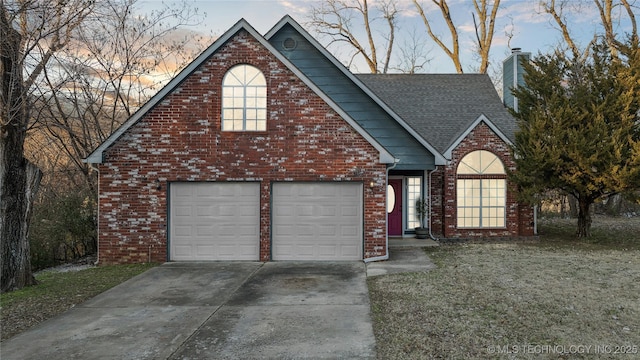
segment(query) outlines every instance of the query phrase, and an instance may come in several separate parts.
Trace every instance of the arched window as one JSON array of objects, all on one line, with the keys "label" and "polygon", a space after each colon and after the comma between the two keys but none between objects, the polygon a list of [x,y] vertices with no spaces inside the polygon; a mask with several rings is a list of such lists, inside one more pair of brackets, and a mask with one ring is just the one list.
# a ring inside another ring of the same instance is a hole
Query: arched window
[{"label": "arched window", "polygon": [[463,157],[458,166],[457,171],[457,227],[462,228],[504,228],[506,224],[506,174],[503,163],[496,155],[488,151],[480,150],[470,153]]},{"label": "arched window", "polygon": [[266,108],[267,102],[266,79],[260,70],[255,67],[245,64],[241,64],[233,67],[224,75],[222,86],[222,131],[266,131],[266,126],[267,111]]}]

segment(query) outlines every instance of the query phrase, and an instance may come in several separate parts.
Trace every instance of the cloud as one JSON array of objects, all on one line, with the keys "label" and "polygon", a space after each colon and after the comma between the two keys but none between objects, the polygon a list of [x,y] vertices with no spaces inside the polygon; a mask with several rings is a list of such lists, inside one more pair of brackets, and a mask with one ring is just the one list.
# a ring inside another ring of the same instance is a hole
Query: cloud
[{"label": "cloud", "polygon": [[287,0],[278,0],[279,5],[286,9],[289,14],[304,15],[308,14],[310,9],[310,5],[314,2],[307,0],[293,0],[295,1]]}]

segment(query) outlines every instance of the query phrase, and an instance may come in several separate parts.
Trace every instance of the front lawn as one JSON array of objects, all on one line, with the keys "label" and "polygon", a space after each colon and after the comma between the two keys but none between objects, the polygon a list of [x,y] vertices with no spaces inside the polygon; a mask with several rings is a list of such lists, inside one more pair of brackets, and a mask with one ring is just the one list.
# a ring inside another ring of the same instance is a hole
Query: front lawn
[{"label": "front lawn", "polygon": [[427,273],[391,275],[369,278],[369,286],[379,359],[414,359],[437,358],[463,359],[510,358],[604,358],[627,359],[640,357],[640,234],[640,218],[614,219],[595,218],[594,238],[587,241],[571,241],[574,224],[559,219],[543,222],[540,241],[450,245],[427,250],[430,257],[439,267]]},{"label": "front lawn", "polygon": [[62,272],[48,271],[41,272],[36,275],[37,285],[0,295],[0,307],[1,339],[5,340],[41,322],[57,315],[136,275],[137,275],[158,264],[138,264],[134,265],[123,265],[103,266],[77,271]]}]

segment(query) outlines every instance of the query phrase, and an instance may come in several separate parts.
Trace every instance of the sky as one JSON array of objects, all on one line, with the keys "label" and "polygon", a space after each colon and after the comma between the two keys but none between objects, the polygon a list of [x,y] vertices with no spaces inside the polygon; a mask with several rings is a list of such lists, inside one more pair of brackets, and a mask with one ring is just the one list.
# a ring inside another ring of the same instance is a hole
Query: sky
[{"label": "sky", "polygon": [[[202,16],[200,24],[190,27],[191,30],[214,38],[222,34],[242,18],[248,21],[259,33],[264,34],[285,15],[290,15],[325,46],[329,43],[329,39],[317,35],[308,25],[311,7],[322,2],[315,0],[251,0],[247,1],[211,0],[187,1],[198,9],[198,13]],[[494,38],[491,51],[491,60],[493,71],[499,71],[503,60],[510,54],[511,48],[518,47],[533,54],[551,52],[562,40],[562,35],[548,15],[542,13],[538,0],[502,0],[500,13],[496,23]],[[414,31],[426,39],[426,49],[431,60],[422,72],[435,73],[451,73],[455,72],[452,62],[435,43],[429,39],[422,21],[410,0],[397,0],[402,11],[399,20],[400,26],[397,37],[396,45],[403,43],[410,32]],[[473,72],[478,63],[473,57],[472,52],[475,35],[472,14],[472,2],[468,0],[449,0],[450,11],[458,29],[461,46],[463,68],[465,72]],[[594,33],[599,31],[599,15],[595,6],[583,6],[579,0],[568,0],[571,8],[566,12],[570,30],[579,44],[583,46],[589,43]],[[431,16],[438,21],[433,25],[435,33],[447,35],[448,31],[437,9],[433,7],[430,0],[422,0],[427,16]],[[142,0],[140,4],[140,12],[148,11],[173,1]],[[327,48],[341,61],[346,62],[349,56],[347,48],[332,45]],[[368,72],[364,62],[360,60],[350,69],[354,72]],[[618,31],[628,31],[630,26],[629,20],[625,17]],[[369,0],[370,6],[375,6],[375,0]],[[636,6],[640,6],[640,1],[636,0]],[[509,39],[507,33],[514,35]]]}]

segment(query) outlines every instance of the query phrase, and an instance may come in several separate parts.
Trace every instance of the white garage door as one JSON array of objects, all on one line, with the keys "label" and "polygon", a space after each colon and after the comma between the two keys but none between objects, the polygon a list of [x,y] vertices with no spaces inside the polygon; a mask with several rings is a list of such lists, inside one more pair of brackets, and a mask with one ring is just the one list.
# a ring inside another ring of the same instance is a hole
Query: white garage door
[{"label": "white garage door", "polygon": [[260,188],[258,183],[172,183],[170,187],[170,259],[175,261],[194,260],[259,260],[259,232]]},{"label": "white garage door", "polygon": [[272,223],[272,260],[362,260],[363,226],[363,207],[362,184],[352,183],[274,183],[272,191],[273,214]]}]

